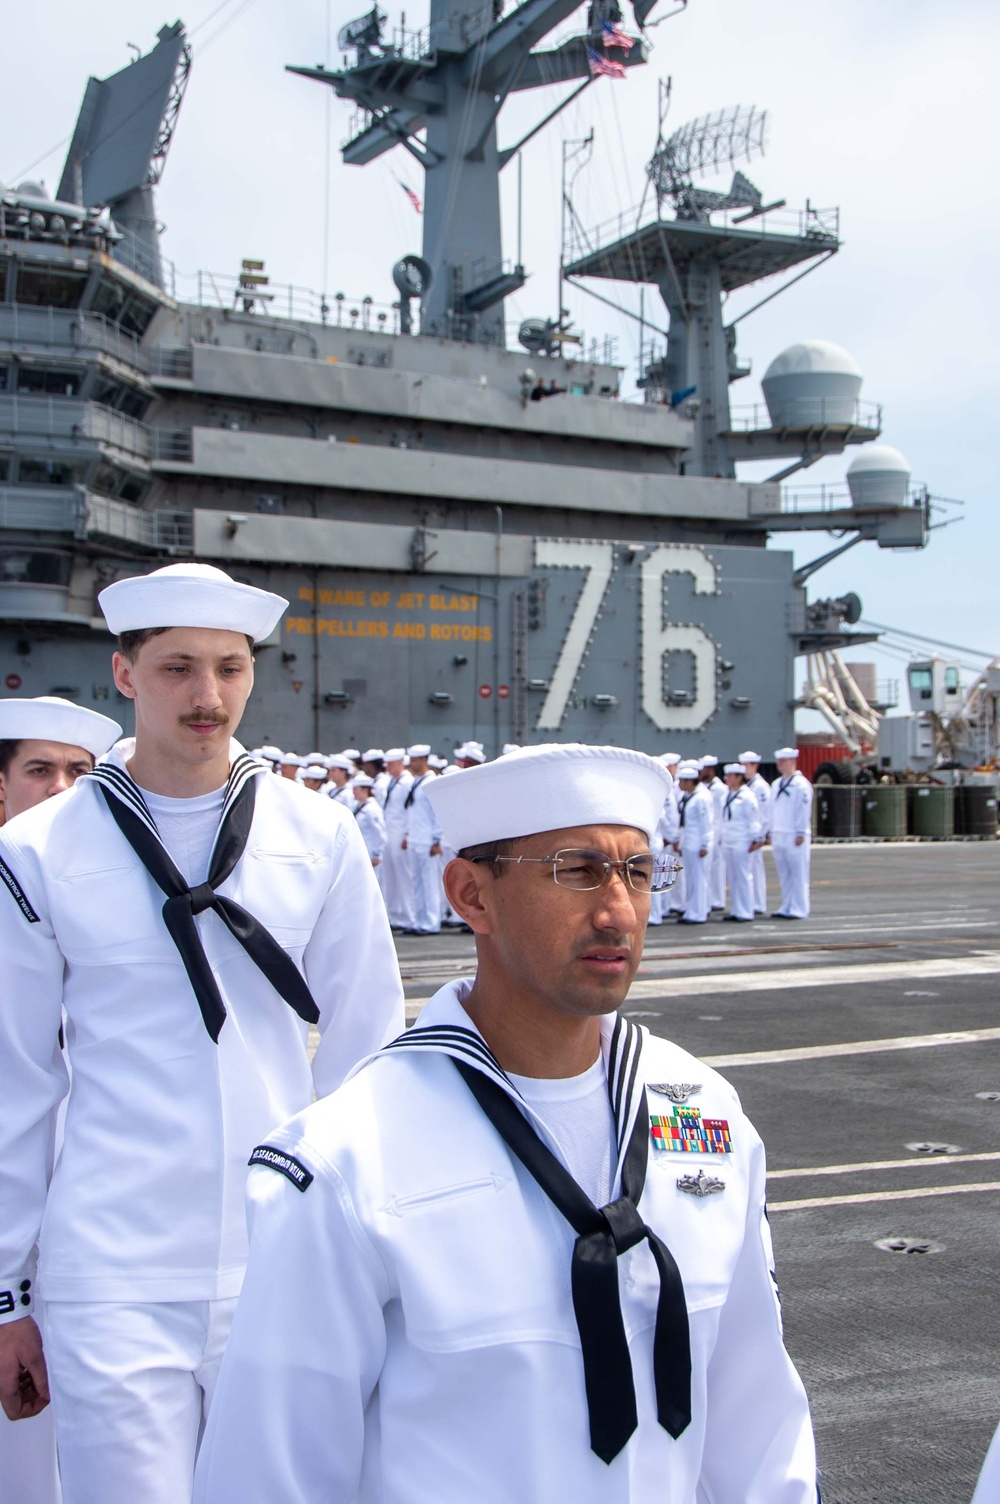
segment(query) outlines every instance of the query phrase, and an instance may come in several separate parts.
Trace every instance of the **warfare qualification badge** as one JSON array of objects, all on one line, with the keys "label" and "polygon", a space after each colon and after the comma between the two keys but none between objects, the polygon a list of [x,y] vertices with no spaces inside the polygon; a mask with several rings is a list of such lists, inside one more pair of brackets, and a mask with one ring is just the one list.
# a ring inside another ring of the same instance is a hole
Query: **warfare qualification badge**
[{"label": "warfare qualification badge", "polygon": [[666,1096],[668,1100],[676,1105],[682,1105],[687,1102],[690,1097],[701,1091],[701,1084],[679,1083],[675,1084],[667,1083],[648,1083],[650,1090],[656,1094]]},{"label": "warfare qualification badge", "polygon": [[725,1182],[710,1176],[706,1176],[704,1170],[699,1170],[697,1175],[686,1175],[678,1178],[676,1183],[679,1190],[700,1197],[706,1197],[715,1193],[722,1193],[725,1189]]}]

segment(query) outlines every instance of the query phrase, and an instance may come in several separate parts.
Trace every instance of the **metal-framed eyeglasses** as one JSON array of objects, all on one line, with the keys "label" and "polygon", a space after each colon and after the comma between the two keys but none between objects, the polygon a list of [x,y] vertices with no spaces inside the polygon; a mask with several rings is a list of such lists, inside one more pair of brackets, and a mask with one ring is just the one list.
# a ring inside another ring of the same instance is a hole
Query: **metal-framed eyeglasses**
[{"label": "metal-framed eyeglasses", "polygon": [[517,864],[544,864],[550,866],[553,878],[557,885],[579,892],[596,890],[605,885],[613,872],[617,872],[634,892],[650,895],[665,892],[675,884],[681,866],[673,857],[665,854],[638,854],[619,861],[612,860],[599,851],[569,848],[544,856],[479,856],[472,858],[472,862],[490,865],[501,862]]}]

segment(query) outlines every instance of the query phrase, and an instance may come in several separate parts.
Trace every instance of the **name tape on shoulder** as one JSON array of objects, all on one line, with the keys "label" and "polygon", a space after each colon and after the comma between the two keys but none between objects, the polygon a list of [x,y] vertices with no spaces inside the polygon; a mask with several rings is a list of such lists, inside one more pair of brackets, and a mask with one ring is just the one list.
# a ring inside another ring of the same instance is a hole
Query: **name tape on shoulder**
[{"label": "name tape on shoulder", "polygon": [[303,1192],[308,1189],[314,1178],[313,1174],[298,1160],[292,1156],[271,1146],[261,1145],[254,1149],[248,1162],[249,1166],[264,1165],[283,1175],[298,1189]]},{"label": "name tape on shoulder", "polygon": [[8,866],[0,858],[0,880],[7,887],[26,920],[30,923],[39,923],[39,917],[28,900],[15,876]]}]

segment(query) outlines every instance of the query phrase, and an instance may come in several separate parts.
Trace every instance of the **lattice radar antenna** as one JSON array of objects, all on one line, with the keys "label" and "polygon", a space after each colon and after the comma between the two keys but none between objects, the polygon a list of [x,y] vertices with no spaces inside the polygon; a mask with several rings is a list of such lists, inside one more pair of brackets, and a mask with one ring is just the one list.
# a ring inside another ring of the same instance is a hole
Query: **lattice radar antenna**
[{"label": "lattice radar antenna", "polygon": [[742,173],[736,172],[729,194],[694,187],[695,174],[716,172],[739,161],[748,161],[764,154],[767,113],[754,107],[732,106],[694,120],[679,129],[656,150],[646,169],[659,201],[671,198],[679,212],[701,217],[713,209],[732,207],[760,208],[761,194]]},{"label": "lattice radar antenna", "polygon": [[337,46],[341,52],[356,50],[364,56],[372,49],[380,46],[388,15],[376,5],[371,11],[342,27],[338,33]]}]

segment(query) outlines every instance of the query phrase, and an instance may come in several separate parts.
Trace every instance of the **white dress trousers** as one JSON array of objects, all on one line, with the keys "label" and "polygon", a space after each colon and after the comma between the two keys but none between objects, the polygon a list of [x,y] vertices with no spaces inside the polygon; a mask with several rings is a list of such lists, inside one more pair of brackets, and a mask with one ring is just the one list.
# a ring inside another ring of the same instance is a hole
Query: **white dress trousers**
[{"label": "white dress trousers", "polygon": [[396,928],[413,928],[415,920],[409,856],[401,844],[407,835],[408,819],[405,802],[413,781],[412,775],[405,769],[397,779],[391,780],[387,788],[383,808],[386,825],[386,842],[382,867],[382,887],[391,924]]},{"label": "white dress trousers", "polygon": [[58,1475],[53,1411],[51,1405],[39,1415],[28,1419],[12,1422],[0,1411],[0,1498],[4,1504],[60,1504],[61,1495]]},{"label": "white dress trousers", "polygon": [[[716,909],[724,908],[726,899],[726,870],[721,840],[717,840],[712,852],[711,890],[711,908]],[[716,834],[719,832],[722,810],[728,790],[724,782],[716,776],[706,787],[712,799]]]},{"label": "white dress trousers", "polygon": [[60,1398],[55,1415],[64,1504],[190,1504],[195,1460],[236,1306],[235,1297],[211,1301],[128,1304],[113,1302],[50,1302],[45,1309],[45,1343],[50,1379]]},{"label": "white dress trousers", "polygon": [[[753,854],[752,861],[754,889],[754,908],[756,914],[767,914],[766,868],[763,847]],[[770,831],[770,809],[771,789],[767,781],[759,773],[746,785],[757,800],[760,812],[762,837],[766,838]]]}]

